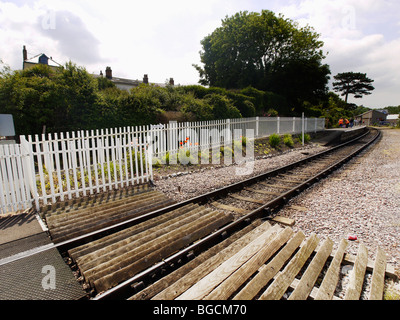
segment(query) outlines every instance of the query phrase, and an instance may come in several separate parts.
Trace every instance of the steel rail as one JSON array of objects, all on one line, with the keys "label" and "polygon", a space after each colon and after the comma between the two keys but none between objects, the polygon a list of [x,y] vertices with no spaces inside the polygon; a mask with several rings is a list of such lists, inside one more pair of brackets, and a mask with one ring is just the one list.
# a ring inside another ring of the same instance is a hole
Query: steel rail
[{"label": "steel rail", "polygon": [[132,218],[113,225],[89,233],[72,239],[61,242],[55,245],[62,251],[66,251],[72,248],[80,245],[100,238],[106,235],[117,232],[121,230],[158,216],[165,213],[179,208],[191,203],[199,203],[199,204],[208,202],[212,199],[223,196],[223,195],[233,191],[242,189],[247,185],[253,184],[266,178],[275,176],[281,173],[333,152],[362,138],[369,134],[369,130],[363,134],[353,139],[324,151],[284,166],[276,168],[261,174],[215,190],[180,202],[163,208],[158,209],[138,217]]},{"label": "steel rail", "polygon": [[[377,134],[370,140],[352,152],[347,156],[337,161],[327,168],[286,192],[245,215],[195,243],[169,257],[105,292],[93,298],[95,300],[104,300],[125,299],[133,294],[133,287],[136,283],[140,287],[153,276],[163,270],[170,268],[170,265],[176,263],[180,260],[189,259],[189,257],[201,252],[213,245],[221,241],[230,233],[232,233],[242,228],[253,220],[263,215],[270,214],[279,207],[286,203],[291,198],[320,180],[341,166],[370,145],[380,137],[381,133],[378,129]],[[270,176],[274,176],[312,160],[314,160],[352,143],[368,135],[370,131],[356,138],[327,150],[285,166],[270,171],[257,176],[205,194],[156,211],[147,215],[153,217],[166,211],[178,208],[189,203],[210,201],[210,199],[225,193],[242,188],[247,184],[251,184]]]}]

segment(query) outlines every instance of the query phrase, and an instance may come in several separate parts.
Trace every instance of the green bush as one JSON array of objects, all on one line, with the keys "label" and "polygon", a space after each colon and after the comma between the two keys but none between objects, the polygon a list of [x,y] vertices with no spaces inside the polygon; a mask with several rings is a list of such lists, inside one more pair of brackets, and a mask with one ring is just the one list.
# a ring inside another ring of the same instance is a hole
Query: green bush
[{"label": "green bush", "polygon": [[292,135],[290,134],[285,134],[283,137],[283,142],[286,146],[291,147],[295,146],[294,145],[293,138],[292,140]]},{"label": "green bush", "polygon": [[272,148],[275,148],[279,146],[281,141],[281,139],[279,135],[277,134],[273,134],[269,136],[269,143]]},{"label": "green bush", "polygon": [[[178,160],[180,164],[187,165],[191,165],[197,163],[198,163],[196,158],[191,154],[190,150],[180,149],[178,155]],[[196,157],[198,156],[197,153],[195,155]]]},{"label": "green bush", "polygon": [[[306,133],[304,135],[304,143],[308,143],[311,139],[310,135]],[[301,144],[302,142],[302,135],[301,133],[298,137],[298,140]]]}]

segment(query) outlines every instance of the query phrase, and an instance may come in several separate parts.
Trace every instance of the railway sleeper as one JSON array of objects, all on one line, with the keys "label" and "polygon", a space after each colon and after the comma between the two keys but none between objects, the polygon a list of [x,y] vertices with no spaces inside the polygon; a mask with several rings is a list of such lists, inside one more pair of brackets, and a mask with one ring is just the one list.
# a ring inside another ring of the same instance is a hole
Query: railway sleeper
[{"label": "railway sleeper", "polygon": [[79,210],[75,211],[69,211],[59,215],[55,216],[46,217],[46,221],[49,227],[59,227],[70,224],[74,222],[78,223],[83,221],[100,215],[119,210],[123,210],[126,208],[132,207],[139,206],[146,203],[149,199],[153,199],[166,198],[162,193],[157,191],[158,192],[149,192],[138,196],[134,196],[127,201],[117,201],[114,203],[108,203],[105,205],[98,205],[94,207]]},{"label": "railway sleeper", "polygon": [[146,196],[146,195],[153,194],[158,191],[151,189],[147,185],[147,188],[133,189],[137,191],[124,192],[122,190],[120,193],[114,192],[96,195],[84,201],[79,202],[68,205],[62,205],[52,211],[48,211],[44,212],[48,220],[56,220],[75,213],[83,212],[86,210],[91,210],[95,209],[99,207],[105,207],[116,204],[126,202],[135,201]]},{"label": "railway sleeper", "polygon": [[190,263],[175,271],[166,279],[162,279],[157,283],[145,289],[145,291],[132,296],[129,300],[144,299],[165,300],[171,300],[175,298],[192,286],[207,274],[222,264],[224,260],[228,259],[259,236],[270,228],[270,224],[261,223],[257,221],[236,232],[232,236],[217,244],[198,256]]},{"label": "railway sleeper", "polygon": [[190,223],[196,219],[197,219],[207,212],[203,207],[197,207],[181,215],[154,227],[132,236],[119,241],[78,259],[77,262],[83,269],[90,269],[100,264],[110,260],[132,250],[140,245],[150,241],[159,237],[166,233],[176,229],[185,224]]},{"label": "railway sleeper", "polygon": [[102,274],[102,276],[93,281],[93,285],[98,292],[104,291],[144,270],[155,263],[161,260],[193,242],[198,240],[233,220],[232,216],[219,213],[213,212],[212,218],[207,221],[195,223],[185,230],[180,231],[179,233],[166,238],[162,243],[157,242],[149,247],[148,254],[140,259],[121,268],[111,273],[107,272]]},{"label": "railway sleeper", "polygon": [[87,255],[98,250],[139,233],[147,230],[151,228],[155,227],[180,215],[186,211],[198,207],[198,205],[192,203],[185,206],[156,217],[115,233],[104,237],[97,240],[80,246],[69,250],[68,252],[72,259],[75,261],[79,260],[79,257]]},{"label": "railway sleeper", "polygon": [[104,218],[103,220],[99,221],[95,219],[84,225],[79,225],[75,226],[70,229],[67,229],[62,232],[57,232],[57,230],[50,230],[50,233],[54,242],[57,243],[92,232],[131,218],[140,216],[152,211],[171,205],[174,201],[167,199],[159,203],[154,204],[150,204],[147,206],[136,210],[132,210],[126,211],[118,215]]},{"label": "railway sleeper", "polygon": [[216,216],[211,210],[207,210],[205,215],[200,219],[192,223],[186,224],[185,222],[179,227],[172,230],[168,227],[161,236],[155,237],[145,237],[142,242],[140,239],[133,243],[133,247],[128,245],[127,250],[124,251],[123,248],[119,251],[121,254],[100,264],[93,266],[89,264],[87,269],[83,270],[86,266],[84,265],[80,268],[85,278],[89,281],[102,277],[102,276],[126,266],[139,259],[160,247],[168,245],[168,242],[183,234],[186,235],[191,233],[195,226],[201,227],[206,224]]},{"label": "railway sleeper", "polygon": [[53,233],[61,233],[69,229],[80,228],[83,226],[90,226],[94,221],[98,222],[113,217],[121,216],[133,214],[135,212],[139,212],[145,209],[153,204],[155,205],[159,203],[171,202],[173,201],[164,196],[156,196],[147,199],[136,202],[126,206],[118,207],[109,209],[105,211],[100,211],[97,213],[86,216],[82,216],[79,220],[74,219],[65,222],[61,225],[55,226],[49,226],[50,232]]}]

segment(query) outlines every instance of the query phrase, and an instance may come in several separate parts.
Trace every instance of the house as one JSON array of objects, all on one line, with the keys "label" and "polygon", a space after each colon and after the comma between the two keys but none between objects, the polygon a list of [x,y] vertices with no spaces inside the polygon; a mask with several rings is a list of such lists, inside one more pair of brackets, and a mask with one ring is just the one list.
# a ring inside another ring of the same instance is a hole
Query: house
[{"label": "house", "polygon": [[398,124],[399,118],[400,115],[398,114],[389,114],[388,116],[387,114],[386,122],[387,122],[392,126],[396,126]]},{"label": "house", "polygon": [[[28,59],[27,55],[27,51],[25,45],[23,47],[23,70],[27,70],[39,64],[41,64],[48,65],[51,69],[55,70],[60,67],[62,66],[51,58],[53,57],[48,57],[43,53],[40,54]],[[35,57],[36,58],[38,57],[37,62],[34,62]]]},{"label": "house", "polygon": [[[50,58],[43,53],[40,54],[28,59],[28,55],[25,44],[23,47],[23,70],[29,69],[39,64],[43,64],[47,65],[54,70],[62,66],[58,63],[54,61],[51,56]],[[149,78],[147,74],[144,75],[143,80],[138,80],[123,78],[115,77],[112,75],[112,71],[111,67],[107,66],[105,71],[106,75],[104,76],[115,84],[117,88],[128,91],[134,87],[138,86],[142,83],[149,84]],[[166,83],[150,83],[152,85],[161,87],[165,87]],[[101,70],[99,75],[92,74],[96,78],[103,77],[103,73]],[[169,84],[170,85],[174,86],[174,79],[170,77]],[[34,59],[38,58],[36,63]]]},{"label": "house", "polygon": [[[115,77],[113,76],[111,67],[107,66],[105,72],[105,77],[115,84],[117,88],[128,91],[134,87],[136,87],[143,83],[144,84],[149,84],[149,82],[148,74],[144,74],[143,80],[140,80],[136,79],[136,80],[124,78]],[[150,83],[152,85],[161,87],[165,87],[166,84],[162,83]],[[174,86],[174,79],[170,77],[169,84],[170,85]],[[102,71],[101,70],[99,75],[92,75],[95,77],[102,77],[104,76]]]},{"label": "house", "polygon": [[355,120],[359,123],[367,126],[376,125],[383,121],[386,121],[386,114],[377,110],[372,109],[366,112],[355,117]]}]

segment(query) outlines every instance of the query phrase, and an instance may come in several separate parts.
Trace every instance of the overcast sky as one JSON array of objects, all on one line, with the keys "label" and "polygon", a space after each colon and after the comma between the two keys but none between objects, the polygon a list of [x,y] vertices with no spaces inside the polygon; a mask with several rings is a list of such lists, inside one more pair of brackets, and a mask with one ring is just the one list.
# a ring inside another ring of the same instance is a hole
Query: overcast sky
[{"label": "overcast sky", "polygon": [[348,100],[372,108],[400,105],[400,0],[298,0],[294,1],[256,0],[208,0],[196,1],[188,0],[92,1],[24,0],[6,1],[0,0],[0,58],[13,69],[22,69],[22,46],[27,45],[28,59],[42,52],[62,65],[70,60],[96,74],[108,66],[112,68],[113,76],[134,79],[142,79],[144,74],[148,74],[150,82],[164,82],[172,76],[177,84],[197,84],[199,77],[192,64],[200,64],[201,40],[221,25],[221,19],[241,11],[260,12],[264,8],[299,22],[301,26],[309,24],[321,35],[320,39],[325,43],[323,48],[327,56],[324,62],[331,66],[331,78],[338,73],[347,71],[362,72],[374,80],[375,89],[372,94],[361,99]]}]

